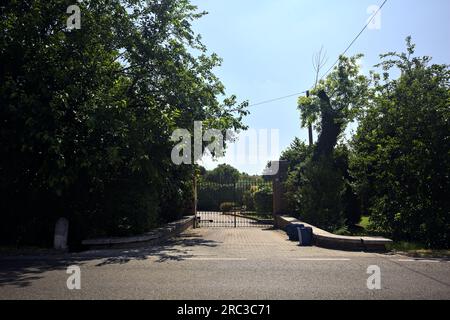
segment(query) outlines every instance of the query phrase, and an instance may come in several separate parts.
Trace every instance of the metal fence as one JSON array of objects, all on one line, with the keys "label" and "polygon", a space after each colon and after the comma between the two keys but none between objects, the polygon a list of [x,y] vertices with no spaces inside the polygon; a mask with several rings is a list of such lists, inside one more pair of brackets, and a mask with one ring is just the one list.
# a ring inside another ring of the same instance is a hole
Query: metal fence
[{"label": "metal fence", "polygon": [[248,228],[255,227],[267,227],[273,224],[272,216],[273,198],[272,183],[263,180],[254,178],[256,179],[240,179],[236,182],[208,181],[201,179],[197,183],[197,226],[211,228],[233,228],[244,227]]}]

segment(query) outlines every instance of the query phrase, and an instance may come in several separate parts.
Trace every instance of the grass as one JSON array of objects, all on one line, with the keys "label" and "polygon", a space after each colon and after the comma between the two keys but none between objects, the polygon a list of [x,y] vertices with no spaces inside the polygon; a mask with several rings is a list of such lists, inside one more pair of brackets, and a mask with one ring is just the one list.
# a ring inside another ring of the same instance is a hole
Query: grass
[{"label": "grass", "polygon": [[[430,249],[425,245],[420,243],[414,242],[399,241],[387,246],[387,250],[393,253],[419,258],[450,258],[450,250],[440,250]],[[335,231],[335,234],[341,235],[352,236],[378,236],[374,233],[369,230],[370,220],[368,216],[363,216],[358,224],[349,227],[345,227]]]},{"label": "grass", "polygon": [[246,212],[242,214],[244,215],[243,216],[259,219],[266,220],[271,220],[273,219],[273,215],[271,214],[258,214],[255,212]]},{"label": "grass", "polygon": [[363,216],[361,219],[360,223],[357,225],[365,229],[366,230],[368,230],[369,222],[369,217],[367,216]]},{"label": "grass", "polygon": [[368,228],[369,224],[369,217],[365,216],[364,215],[361,219],[360,223],[357,224],[352,226],[347,226],[335,231],[334,233],[338,235],[351,236],[368,236],[372,235]]},{"label": "grass", "polygon": [[435,258],[439,257],[450,258],[450,250],[436,250],[427,248],[426,246],[420,243],[412,242],[398,241],[400,242],[395,242],[391,245],[389,245],[387,249],[395,253],[401,254],[413,257],[422,258]]}]

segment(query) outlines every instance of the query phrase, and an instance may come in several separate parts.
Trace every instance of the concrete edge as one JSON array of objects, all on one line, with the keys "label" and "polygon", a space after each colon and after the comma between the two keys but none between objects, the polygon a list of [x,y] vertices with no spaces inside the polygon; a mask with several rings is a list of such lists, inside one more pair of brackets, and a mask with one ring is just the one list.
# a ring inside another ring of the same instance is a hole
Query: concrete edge
[{"label": "concrete edge", "polygon": [[275,226],[280,229],[285,230],[289,224],[302,224],[307,227],[311,227],[313,231],[313,241],[316,246],[331,249],[354,251],[386,251],[386,245],[391,244],[392,240],[380,237],[369,237],[347,236],[342,236],[336,235],[289,216],[275,216]]},{"label": "concrete edge", "polygon": [[82,245],[88,246],[92,249],[98,249],[116,247],[121,247],[129,245],[143,244],[154,245],[159,243],[179,234],[188,229],[193,227],[195,216],[190,216],[183,219],[170,223],[163,227],[151,231],[143,235],[127,237],[111,237],[92,239],[87,239],[82,241]]}]

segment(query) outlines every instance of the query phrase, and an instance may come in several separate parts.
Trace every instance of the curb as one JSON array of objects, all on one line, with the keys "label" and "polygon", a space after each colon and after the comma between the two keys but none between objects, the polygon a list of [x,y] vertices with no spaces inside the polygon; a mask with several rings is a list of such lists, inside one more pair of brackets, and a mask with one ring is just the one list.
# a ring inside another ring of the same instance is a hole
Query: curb
[{"label": "curb", "polygon": [[88,246],[90,249],[121,248],[133,245],[155,245],[181,233],[189,228],[192,228],[194,224],[194,216],[191,216],[184,219],[170,223],[163,227],[159,228],[140,236],[122,237],[113,237],[82,240],[82,245]]},{"label": "curb", "polygon": [[316,246],[329,249],[352,251],[359,251],[382,252],[388,251],[385,246],[394,242],[392,240],[380,237],[369,237],[347,236],[342,236],[336,235],[306,223],[299,221],[299,220],[289,216],[275,216],[275,226],[283,230],[290,224],[302,224],[313,229],[313,241]]}]

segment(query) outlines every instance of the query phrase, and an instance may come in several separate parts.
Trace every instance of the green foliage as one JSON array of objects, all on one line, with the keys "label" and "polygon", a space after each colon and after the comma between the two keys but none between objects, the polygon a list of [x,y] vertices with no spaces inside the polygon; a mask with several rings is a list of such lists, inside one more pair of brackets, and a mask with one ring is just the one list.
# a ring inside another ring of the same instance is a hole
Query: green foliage
[{"label": "green foliage", "polygon": [[350,183],[350,178],[348,174],[348,159],[349,149],[344,145],[336,146],[348,123],[356,117],[367,102],[367,94],[369,86],[369,80],[359,73],[358,59],[362,57],[358,55],[350,58],[341,57],[338,65],[311,93],[311,97],[300,97],[299,102],[303,127],[311,123],[316,123],[316,127],[320,132],[318,141],[313,147],[309,147],[297,139],[293,143],[290,148],[283,153],[282,160],[290,161],[288,178],[286,184],[288,204],[291,211],[298,215],[305,221],[331,231],[359,222],[360,215],[359,200]]},{"label": "green foliage", "polygon": [[225,202],[220,204],[220,211],[223,213],[227,213],[231,212],[236,205],[235,203],[231,202]]},{"label": "green foliage", "polygon": [[[360,54],[350,57],[341,56],[338,64],[330,74],[324,79],[320,81],[316,87],[310,92],[312,96],[308,97],[303,96],[298,99],[298,107],[301,113],[301,119],[302,127],[307,127],[309,123],[314,124],[318,131],[322,131],[323,121],[323,117],[326,112],[334,112],[338,123],[344,127],[359,115],[361,110],[367,104],[370,80],[361,74],[359,60],[364,56]],[[326,94],[329,101],[325,101],[320,95],[321,92]]]},{"label": "green foliage", "polygon": [[[450,201],[447,194],[450,189],[450,72],[447,65],[430,64],[431,57],[414,57],[415,45],[407,37],[407,53],[392,52],[381,56],[382,61],[377,67],[382,67],[383,75],[372,72],[370,81],[358,73],[357,60],[359,56],[352,58],[341,57],[339,66],[313,91],[311,96],[299,98],[299,107],[302,113],[302,125],[307,126],[309,122],[315,122],[320,133],[319,140],[312,150],[298,140],[284,153],[282,158],[291,162],[286,186],[290,209],[306,221],[341,234],[347,234],[354,224],[358,223],[362,213],[370,216],[370,233],[383,234],[398,240],[423,243],[427,246],[448,248],[450,244]],[[347,124],[356,119],[360,120],[358,130],[349,147],[336,144]],[[401,72],[398,79],[392,79],[390,74],[394,67]]]},{"label": "green foliage", "polygon": [[[355,182],[355,186],[363,201],[365,209],[370,213],[371,228],[391,236],[396,240],[415,241],[423,243],[430,247],[450,247],[450,203],[448,195],[450,188],[450,113],[449,68],[444,65],[430,65],[430,57],[413,57],[414,47],[409,37],[407,43],[407,53],[391,53],[381,56],[383,62],[379,65],[384,71],[384,82],[379,75],[374,74],[375,86],[371,105],[367,109],[352,143],[354,151],[351,157],[351,172]],[[401,71],[401,76],[395,80],[390,79],[389,73],[394,66]]]},{"label": "green foliage", "polygon": [[348,226],[344,226],[340,228],[333,231],[334,234],[342,236],[352,236],[352,234],[349,230]]},{"label": "green foliage", "polygon": [[342,173],[336,169],[332,161],[321,159],[321,161],[309,161],[304,167],[301,174],[301,185],[296,195],[299,206],[299,214],[302,220],[330,231],[335,229],[344,225],[342,194],[345,185],[342,177]]},{"label": "green foliage", "polygon": [[268,214],[273,212],[273,193],[272,189],[267,186],[263,186],[259,188],[253,193],[254,203],[254,207],[256,211],[257,214]]},{"label": "green foliage", "polygon": [[72,241],[103,234],[116,235],[140,233],[163,222],[178,218],[192,206],[192,168],[175,166],[170,159],[173,142],[169,139],[174,128],[193,129],[193,121],[203,121],[203,128],[242,129],[242,117],[246,115],[246,103],[238,105],[233,95],[221,102],[217,98],[224,95],[224,86],[212,72],[221,63],[216,55],[207,55],[207,50],[191,27],[191,23],[202,16],[188,0],[145,1],[141,0],[96,0],[78,3],[82,13],[81,30],[65,31],[68,1],[18,1],[12,0],[0,12],[0,60],[2,64],[0,71],[0,185],[2,221],[0,232],[0,242],[50,244],[55,221],[62,215],[70,219]]},{"label": "green foliage", "polygon": [[198,211],[220,211],[220,204],[224,202],[237,202],[237,199],[242,199],[243,194],[244,190],[237,188],[235,184],[223,184],[201,180],[198,182],[197,193],[198,202],[197,207]]},{"label": "green foliage", "polygon": [[313,148],[305,144],[304,142],[297,138],[295,138],[288,149],[284,150],[281,155],[280,160],[288,161],[289,171],[293,170],[299,166],[305,163],[312,153]]},{"label": "green foliage", "polygon": [[247,211],[254,211],[255,209],[254,198],[254,194],[257,189],[256,185],[255,187],[253,187],[248,190],[244,191],[243,196],[243,205],[246,207]]},{"label": "green foliage", "polygon": [[258,204],[261,212],[266,213],[272,213],[272,197],[273,199],[271,184],[265,182],[259,177],[250,177],[242,175],[237,183],[229,184],[211,182],[201,179],[198,183],[197,191],[198,197],[198,202],[197,207],[198,211],[220,211],[220,205],[225,202],[230,203],[234,203],[237,207],[245,206],[247,211],[252,211],[257,210],[255,198],[255,194],[259,191],[261,191],[258,200]]},{"label": "green foliage", "polygon": [[342,174],[342,178],[344,182],[344,186],[341,195],[341,202],[343,206],[343,217],[347,226],[352,227],[359,223],[361,221],[362,213],[362,209],[361,200],[354,187],[353,186],[354,180],[351,176],[349,172],[349,159],[351,154],[350,150],[346,144],[339,144],[335,149],[333,154],[334,162],[334,167]]},{"label": "green foliage", "polygon": [[236,183],[239,179],[241,175],[239,171],[233,167],[229,165],[225,164],[222,164],[218,166],[218,167],[211,171],[207,171],[205,175],[205,179],[208,181],[212,182],[228,184],[232,184]]}]

